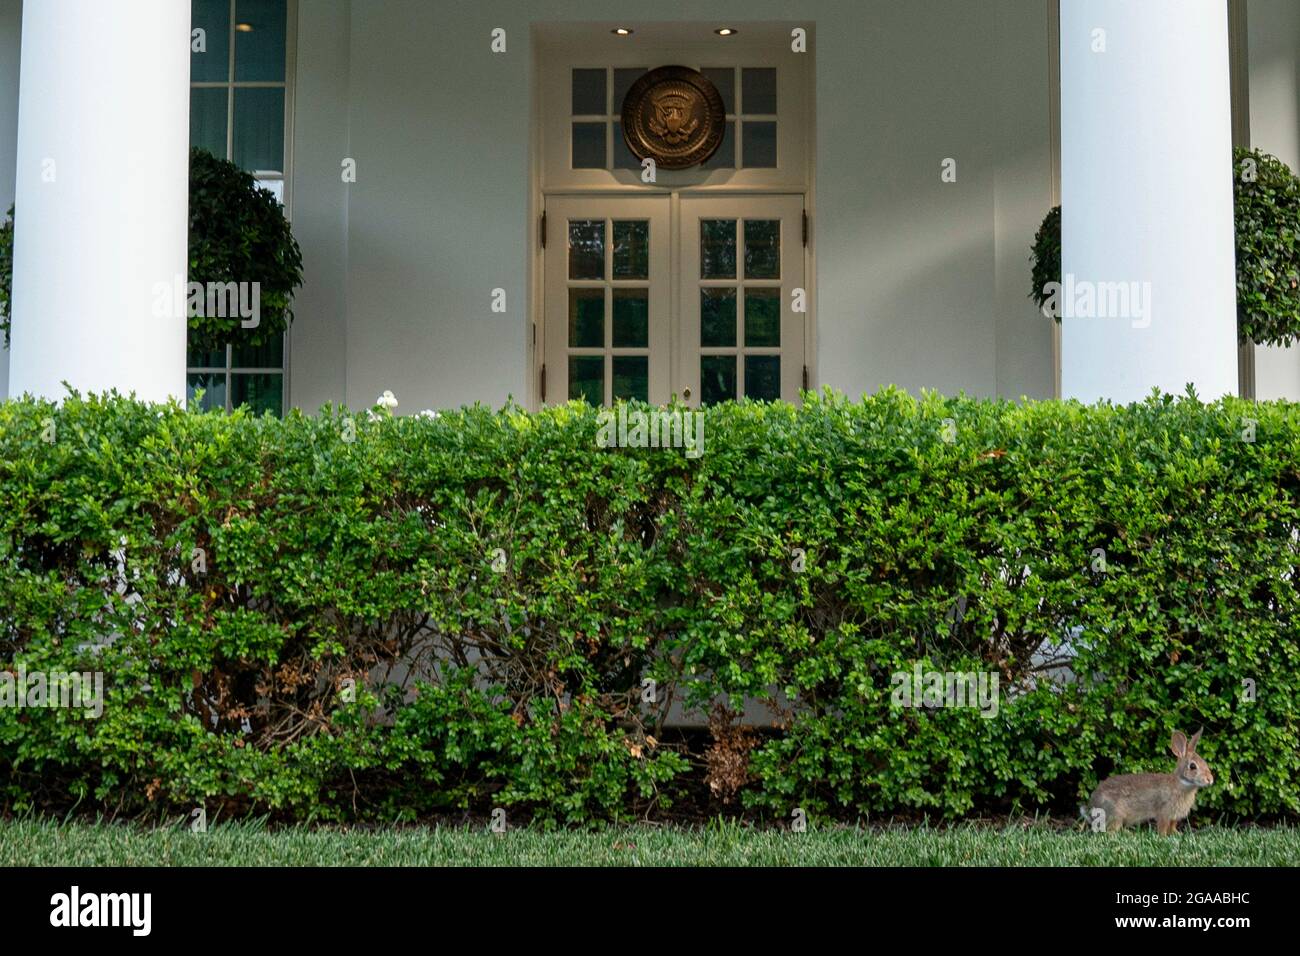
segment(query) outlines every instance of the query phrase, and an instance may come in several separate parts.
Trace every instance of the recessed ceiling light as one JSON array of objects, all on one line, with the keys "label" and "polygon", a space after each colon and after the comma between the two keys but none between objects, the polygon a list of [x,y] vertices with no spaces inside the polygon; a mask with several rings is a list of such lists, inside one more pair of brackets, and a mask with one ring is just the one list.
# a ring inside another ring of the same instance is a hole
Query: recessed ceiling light
[{"label": "recessed ceiling light", "polygon": [[626,36],[630,35],[634,32],[632,29],[624,27],[616,27],[611,32],[620,36]]},{"label": "recessed ceiling light", "polygon": [[737,34],[739,31],[733,28],[723,27],[724,28],[719,28],[714,31],[717,35],[725,37]]},{"label": "recessed ceiling light", "polygon": [[245,32],[243,33],[253,32],[254,28],[251,23],[237,23],[234,28],[238,32]]}]

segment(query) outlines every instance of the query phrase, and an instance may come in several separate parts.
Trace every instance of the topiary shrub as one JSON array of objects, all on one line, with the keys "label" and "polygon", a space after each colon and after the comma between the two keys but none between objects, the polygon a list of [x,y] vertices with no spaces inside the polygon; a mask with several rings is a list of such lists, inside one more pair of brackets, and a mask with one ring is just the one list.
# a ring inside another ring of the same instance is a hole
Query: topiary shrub
[{"label": "topiary shrub", "polygon": [[4,221],[0,223],[0,327],[4,334],[4,344],[7,349],[10,342],[12,273],[13,265],[13,224],[14,207],[11,206]]},{"label": "topiary shrub", "polygon": [[[1047,812],[1069,815],[1107,773],[1169,769],[1169,732],[1205,725],[1201,748],[1219,780],[1199,797],[1206,814],[1300,817],[1300,417],[1294,404],[1159,397],[1128,406],[948,399],[887,390],[858,402],[813,394],[802,408],[741,402],[707,409],[702,457],[672,449],[599,447],[597,410],[577,403],[536,412],[468,408],[434,417],[213,415],[111,397],[0,403],[0,685],[15,672],[101,672],[105,688],[99,717],[66,708],[0,706],[0,810],[79,809],[131,814],[270,812],[282,818],[386,820],[490,814],[561,823],[725,810],[786,822],[795,806],[821,818]],[[919,672],[997,677],[996,707],[899,705],[898,678]],[[770,717],[743,739],[718,715],[712,742],[664,726],[665,707],[676,696],[707,713],[718,699],[759,701]]]},{"label": "topiary shrub", "polygon": [[[188,281],[195,284],[257,283],[260,289],[258,326],[245,329],[239,315],[190,315],[191,341],[200,348],[212,349],[236,342],[256,347],[281,336],[294,318],[290,301],[302,282],[302,255],[279,203],[269,191],[259,188],[252,176],[234,164],[197,148],[190,151],[188,222]],[[0,227],[0,321],[9,344],[13,241],[13,207],[4,225]]]},{"label": "topiary shrub", "polygon": [[[1280,160],[1260,150],[1234,149],[1234,212],[1239,340],[1261,344],[1286,345],[1300,337],[1300,229],[1300,179]],[[1061,206],[1050,210],[1036,235],[1031,255],[1033,287],[1030,296],[1041,309],[1050,300],[1046,290],[1048,283],[1061,282]]]}]

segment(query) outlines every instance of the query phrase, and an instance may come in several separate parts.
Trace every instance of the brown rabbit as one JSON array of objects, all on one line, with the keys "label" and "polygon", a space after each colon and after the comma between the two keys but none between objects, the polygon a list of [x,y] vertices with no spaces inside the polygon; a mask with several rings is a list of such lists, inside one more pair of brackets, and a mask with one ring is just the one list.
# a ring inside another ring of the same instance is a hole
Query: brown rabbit
[{"label": "brown rabbit", "polygon": [[1098,785],[1091,796],[1088,805],[1089,812],[1099,809],[1103,812],[1106,831],[1116,831],[1128,825],[1154,820],[1161,835],[1176,833],[1179,821],[1187,817],[1193,805],[1198,789],[1212,785],[1214,777],[1207,763],[1195,751],[1203,729],[1195,733],[1189,742],[1180,730],[1172,734],[1170,748],[1178,760],[1174,773],[1165,774],[1133,774],[1108,777]]}]

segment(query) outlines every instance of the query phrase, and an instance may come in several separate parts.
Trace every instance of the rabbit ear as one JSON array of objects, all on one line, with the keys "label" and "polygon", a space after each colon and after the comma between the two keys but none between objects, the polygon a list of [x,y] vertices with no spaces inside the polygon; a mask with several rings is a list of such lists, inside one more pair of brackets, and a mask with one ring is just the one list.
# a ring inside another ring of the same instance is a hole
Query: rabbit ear
[{"label": "rabbit ear", "polygon": [[1198,743],[1204,727],[1198,729],[1191,738],[1188,747],[1188,752],[1195,752]]},{"label": "rabbit ear", "polygon": [[1174,731],[1171,737],[1170,746],[1172,751],[1175,756],[1181,759],[1185,754],[1187,750],[1187,739],[1184,733],[1180,731]]}]

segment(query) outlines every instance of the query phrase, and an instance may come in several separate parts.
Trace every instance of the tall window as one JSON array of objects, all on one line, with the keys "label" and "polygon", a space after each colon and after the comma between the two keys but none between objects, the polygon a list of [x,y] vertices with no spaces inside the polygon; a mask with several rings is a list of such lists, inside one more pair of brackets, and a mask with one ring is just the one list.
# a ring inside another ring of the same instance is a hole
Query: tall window
[{"label": "tall window", "polygon": [[[288,0],[192,0],[192,30],[202,29],[205,51],[191,53],[190,143],[232,161],[251,174],[284,204],[286,200],[286,116],[288,93]],[[203,389],[202,408],[227,410],[246,404],[252,411],[282,414],[285,402],[285,341],[282,337],[257,348],[233,344],[211,352],[190,344],[187,355],[187,389],[190,398]]]}]

